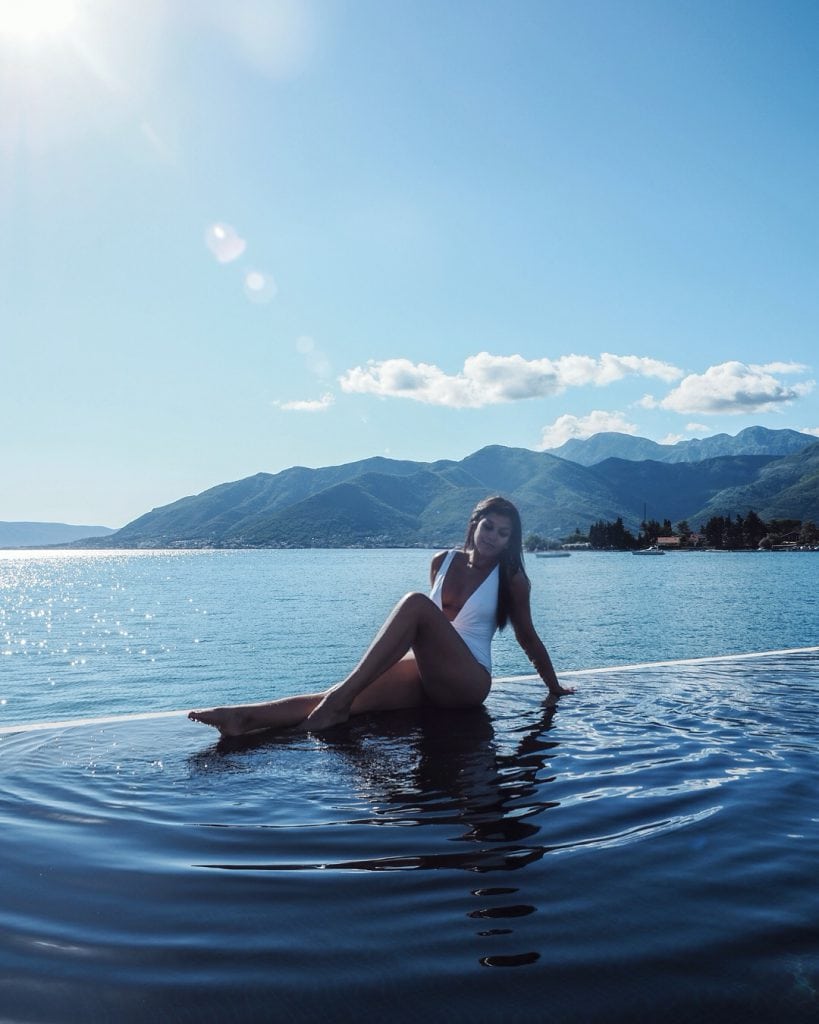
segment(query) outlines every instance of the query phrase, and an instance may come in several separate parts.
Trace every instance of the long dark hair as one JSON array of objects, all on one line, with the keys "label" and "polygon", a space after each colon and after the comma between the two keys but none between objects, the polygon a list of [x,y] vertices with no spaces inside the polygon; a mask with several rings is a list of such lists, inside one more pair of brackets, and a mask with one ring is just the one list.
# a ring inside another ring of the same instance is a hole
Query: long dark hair
[{"label": "long dark hair", "polygon": [[499,495],[486,497],[476,505],[469,520],[463,548],[466,553],[474,549],[474,534],[479,522],[489,514],[502,515],[510,520],[512,531],[507,545],[500,558],[499,565],[499,586],[497,616],[498,628],[502,630],[508,622],[511,603],[510,582],[513,576],[520,571],[528,582],[523,560],[522,520],[517,509],[511,502]]}]

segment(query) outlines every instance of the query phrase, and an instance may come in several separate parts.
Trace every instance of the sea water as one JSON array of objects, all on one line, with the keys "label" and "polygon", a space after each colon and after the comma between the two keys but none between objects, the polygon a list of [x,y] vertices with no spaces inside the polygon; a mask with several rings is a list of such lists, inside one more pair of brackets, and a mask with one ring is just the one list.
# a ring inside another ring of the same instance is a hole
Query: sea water
[{"label": "sea water", "polygon": [[0,910],[0,1018],[5,1022],[168,1021],[459,1021],[814,1021],[819,1013],[819,805],[814,792],[819,763],[816,578],[819,556],[809,554],[573,555],[570,559],[529,561],[535,622],[574,695],[549,703],[510,634],[495,641],[496,683],[485,708],[468,713],[413,711],[363,717],[324,736],[285,735],[226,742],[180,715],[134,721],[125,717],[229,700],[253,700],[320,686],[344,673],[398,593],[424,587],[430,552],[418,551],[18,553],[0,555],[0,826],[4,895]]},{"label": "sea water", "polygon": [[[398,597],[409,590],[428,590],[431,552],[419,550],[266,550],[262,551],[0,552],[0,724],[252,701],[327,687],[351,668]],[[533,619],[559,671],[632,663],[807,646],[819,640],[819,553],[673,553],[649,559],[623,554],[578,553],[569,558],[542,560],[529,556]],[[496,638],[493,650],[495,675],[505,676],[533,671],[509,629]]]}]

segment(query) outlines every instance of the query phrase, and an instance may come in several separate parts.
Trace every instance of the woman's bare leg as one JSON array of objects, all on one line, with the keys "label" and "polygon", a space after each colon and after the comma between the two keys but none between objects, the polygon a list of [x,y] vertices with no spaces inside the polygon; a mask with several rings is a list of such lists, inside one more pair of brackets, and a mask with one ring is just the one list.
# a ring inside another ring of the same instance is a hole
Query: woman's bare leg
[{"label": "woman's bare leg", "polygon": [[[329,691],[282,698],[273,701],[189,711],[189,719],[218,728],[223,736],[234,736],[263,731],[283,731],[302,724],[308,716],[324,698]],[[366,713],[372,711],[404,709],[419,706],[424,700],[424,693],[415,659],[410,655],[400,661],[385,673],[353,702],[351,714]]]},{"label": "woman's bare leg", "polygon": [[338,685],[330,689],[304,722],[304,729],[319,731],[345,721],[353,711],[355,699],[364,700],[364,692],[378,680],[379,689],[384,688],[381,678],[409,652],[413,652],[424,694],[433,702],[442,706],[457,707],[475,706],[485,700],[491,681],[489,674],[480,666],[441,610],[425,595],[413,592],[399,602],[354,670]]},{"label": "woman's bare leg", "polygon": [[283,698],[269,702],[221,707],[191,711],[188,715],[189,719],[216,727],[225,736],[234,736],[266,730],[284,730],[300,724],[322,700],[325,696],[325,692]]},{"label": "woman's bare leg", "polygon": [[490,682],[489,674],[479,665],[441,611],[423,594],[408,594],[396,607],[353,672],[341,683],[325,692],[282,698],[276,701],[192,711],[189,718],[218,728],[223,735],[230,736],[265,730],[285,730],[301,725],[315,732],[345,721],[350,714],[418,706],[426,698],[445,706],[473,706],[484,701]]}]

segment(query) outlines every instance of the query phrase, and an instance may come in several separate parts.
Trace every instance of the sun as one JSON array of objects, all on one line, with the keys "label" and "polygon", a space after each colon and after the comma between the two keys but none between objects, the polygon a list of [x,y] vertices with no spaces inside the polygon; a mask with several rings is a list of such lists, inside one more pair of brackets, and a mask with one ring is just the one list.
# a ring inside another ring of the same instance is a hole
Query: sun
[{"label": "sun", "polygon": [[24,43],[34,43],[42,39],[61,35],[70,29],[78,16],[78,5],[76,0],[0,0],[0,40],[14,40]]}]

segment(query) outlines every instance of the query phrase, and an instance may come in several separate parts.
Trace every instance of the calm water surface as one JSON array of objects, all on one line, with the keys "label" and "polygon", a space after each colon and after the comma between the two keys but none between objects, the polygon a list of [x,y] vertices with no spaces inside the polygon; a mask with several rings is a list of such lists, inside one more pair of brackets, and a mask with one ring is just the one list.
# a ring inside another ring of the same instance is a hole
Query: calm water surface
[{"label": "calm water surface", "polygon": [[[660,559],[585,555],[531,562],[536,620],[561,670],[622,666],[576,675],[579,693],[550,707],[534,680],[497,682],[485,709],[458,715],[407,712],[361,718],[325,737],[271,736],[228,744],[182,717],[47,726],[53,719],[179,708],[211,699],[249,699],[317,684],[340,673],[397,595],[423,581],[429,552],[203,552],[1,557],[0,721],[0,814],[4,895],[0,910],[0,1020],[18,1022],[154,1021],[431,1021],[815,1021],[819,1012],[819,805],[818,650],[651,668],[634,662],[811,646],[816,642],[815,556],[670,555]],[[529,668],[508,637],[496,643],[496,673],[512,676]]]},{"label": "calm water surface", "polygon": [[[426,589],[431,551],[327,551],[271,551],[31,553],[0,552],[0,724],[255,700],[327,686],[350,669],[397,598],[409,590]],[[629,554],[579,554],[559,560],[528,559],[534,619],[559,671],[640,662],[808,646],[819,637],[819,553],[670,554],[660,558],[637,558]],[[509,630],[495,639],[494,660],[496,677],[532,671]]]}]

